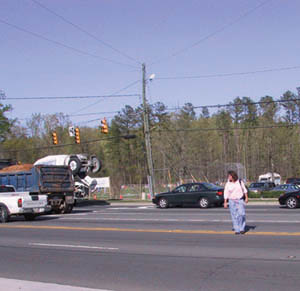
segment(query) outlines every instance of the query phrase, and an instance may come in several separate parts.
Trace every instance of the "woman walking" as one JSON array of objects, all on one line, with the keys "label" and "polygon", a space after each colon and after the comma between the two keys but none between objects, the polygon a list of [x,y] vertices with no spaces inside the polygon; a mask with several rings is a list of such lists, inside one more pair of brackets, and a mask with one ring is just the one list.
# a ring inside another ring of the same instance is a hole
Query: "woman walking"
[{"label": "woman walking", "polygon": [[245,203],[248,203],[248,192],[243,182],[244,181],[239,180],[237,173],[233,171],[228,171],[228,181],[225,186],[224,193],[224,208],[228,208],[228,202],[231,215],[234,230],[236,234],[245,234],[246,219],[245,208]]}]

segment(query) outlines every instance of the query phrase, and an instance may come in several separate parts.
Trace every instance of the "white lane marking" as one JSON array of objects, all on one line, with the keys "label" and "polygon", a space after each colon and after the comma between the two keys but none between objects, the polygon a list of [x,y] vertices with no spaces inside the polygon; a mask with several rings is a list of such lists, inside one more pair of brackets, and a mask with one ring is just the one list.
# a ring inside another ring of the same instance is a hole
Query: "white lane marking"
[{"label": "white lane marking", "polygon": [[110,210],[131,210],[146,209],[152,209],[155,207],[153,206],[136,206],[134,207],[109,207],[105,209]]},{"label": "white lane marking", "polygon": [[152,209],[155,207],[153,206],[142,206],[138,207],[138,209]]},{"label": "white lane marking", "polygon": [[77,245],[73,245],[55,244],[37,243],[29,243],[29,245],[35,246],[39,246],[56,247],[73,248],[90,249],[108,250],[119,250],[119,248],[104,247],[98,246],[91,246]]},{"label": "white lane marking", "polygon": [[[64,220],[74,220],[101,221],[140,221],[171,222],[231,222],[231,219],[164,219],[136,218],[85,218],[69,218],[65,217],[67,218],[61,218]],[[290,224],[297,223],[295,224],[300,223],[300,220],[259,220],[247,219],[247,222],[251,222],[270,223],[292,223]]]},{"label": "white lane marking", "polygon": [[[96,214],[107,215],[118,215],[122,216],[131,215],[137,216],[135,215],[152,216],[160,216],[164,217],[169,216],[177,216],[175,217],[182,216],[187,216],[192,217],[194,216],[199,217],[212,216],[214,217],[222,215],[227,216],[231,214],[229,212],[211,213],[175,213],[170,212],[152,213],[154,212],[149,213],[143,212],[144,213],[140,213],[132,212],[134,213],[127,212],[121,213],[123,212],[100,212]],[[276,216],[281,215],[281,213],[264,213],[263,216]],[[294,214],[290,213],[289,212],[288,217],[299,217],[300,213],[296,213]],[[251,216],[255,215],[256,214],[251,214]],[[261,215],[263,214],[259,214],[257,215]],[[70,216],[72,215],[68,215],[66,216]]]}]

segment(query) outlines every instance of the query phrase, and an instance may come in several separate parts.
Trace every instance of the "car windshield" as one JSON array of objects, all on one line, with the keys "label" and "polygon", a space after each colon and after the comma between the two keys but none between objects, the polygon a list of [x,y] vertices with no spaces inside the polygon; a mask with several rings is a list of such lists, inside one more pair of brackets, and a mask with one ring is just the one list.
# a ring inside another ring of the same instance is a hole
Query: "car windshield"
[{"label": "car windshield", "polygon": [[220,189],[220,187],[211,183],[202,183],[207,189],[212,190],[216,190]]}]

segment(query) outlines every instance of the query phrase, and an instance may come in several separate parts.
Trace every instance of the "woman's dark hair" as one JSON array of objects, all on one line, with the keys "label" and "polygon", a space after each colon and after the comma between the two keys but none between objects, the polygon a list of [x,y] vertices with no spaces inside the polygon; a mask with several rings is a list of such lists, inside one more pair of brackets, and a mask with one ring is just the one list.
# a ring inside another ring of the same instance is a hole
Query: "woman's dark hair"
[{"label": "woman's dark hair", "polygon": [[238,176],[236,172],[234,171],[228,171],[228,175],[231,175],[235,183],[238,179]]}]

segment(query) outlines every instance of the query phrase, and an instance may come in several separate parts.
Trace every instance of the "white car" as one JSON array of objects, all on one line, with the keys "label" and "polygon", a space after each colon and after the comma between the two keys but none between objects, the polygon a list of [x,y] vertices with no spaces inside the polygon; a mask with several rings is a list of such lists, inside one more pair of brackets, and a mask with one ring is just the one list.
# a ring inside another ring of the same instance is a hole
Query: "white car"
[{"label": "white car", "polygon": [[0,185],[0,222],[4,223],[9,221],[11,216],[23,215],[26,220],[33,220],[38,215],[51,210],[51,208],[47,202],[47,195],[33,195],[29,192],[16,192],[14,186],[8,185]]}]

